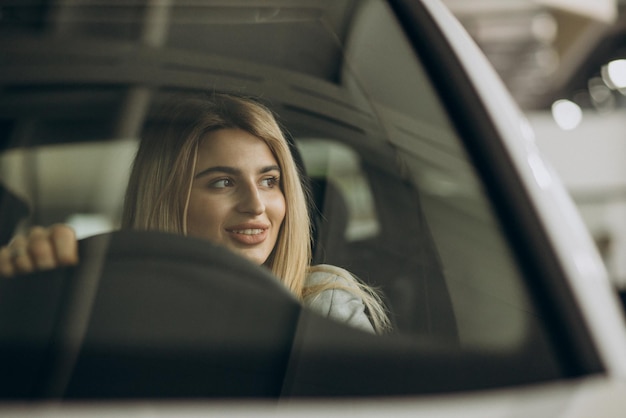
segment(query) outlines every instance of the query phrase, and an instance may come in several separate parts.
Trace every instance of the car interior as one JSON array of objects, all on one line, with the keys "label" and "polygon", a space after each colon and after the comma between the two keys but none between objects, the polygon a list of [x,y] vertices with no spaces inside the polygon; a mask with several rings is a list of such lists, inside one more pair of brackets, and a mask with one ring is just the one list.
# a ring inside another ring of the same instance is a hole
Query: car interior
[{"label": "car interior", "polygon": [[[286,1],[230,3],[205,1],[148,7],[141,1],[122,6],[115,2],[27,2],[5,6],[0,24],[0,50],[5,63],[0,70],[0,203],[2,244],[31,225],[71,224],[81,239],[81,264],[0,283],[0,357],[5,371],[0,379],[0,398],[86,398],[358,396],[441,392],[549,379],[563,374],[515,257],[504,236],[483,185],[437,91],[386,3],[379,1]],[[394,327],[390,336],[369,336],[306,311],[268,273],[207,242],[155,232],[118,231],[124,192],[132,160],[144,125],[155,122],[160,107],[173,99],[204,91],[219,91],[255,96],[273,110],[292,145],[312,195],[310,213],[314,230],[314,263],[338,264],[381,291]]]}]

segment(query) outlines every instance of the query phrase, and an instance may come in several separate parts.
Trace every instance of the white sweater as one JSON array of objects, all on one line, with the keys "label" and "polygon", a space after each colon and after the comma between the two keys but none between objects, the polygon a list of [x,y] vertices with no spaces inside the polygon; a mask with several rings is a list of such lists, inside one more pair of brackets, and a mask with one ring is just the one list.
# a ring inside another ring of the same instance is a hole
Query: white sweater
[{"label": "white sweater", "polygon": [[[370,321],[365,312],[365,306],[361,298],[355,293],[349,291],[350,288],[356,289],[356,284],[352,281],[350,273],[344,269],[335,266],[327,265],[319,265],[314,267],[312,272],[307,276],[306,280],[305,287],[320,285],[331,283],[338,285],[341,288],[331,288],[309,296],[304,299],[305,306],[322,315],[332,319],[349,325],[359,329],[374,333],[374,329]],[[348,288],[343,290],[341,287]]]}]

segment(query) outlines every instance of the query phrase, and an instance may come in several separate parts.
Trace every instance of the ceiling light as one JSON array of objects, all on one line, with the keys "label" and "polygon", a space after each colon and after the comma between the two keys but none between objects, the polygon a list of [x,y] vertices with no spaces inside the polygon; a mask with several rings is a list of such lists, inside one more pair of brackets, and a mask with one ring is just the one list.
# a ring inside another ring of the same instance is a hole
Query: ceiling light
[{"label": "ceiling light", "polygon": [[619,59],[610,62],[602,68],[602,77],[607,86],[613,89],[622,89],[626,88],[626,59]]},{"label": "ceiling light", "polygon": [[582,110],[577,104],[569,100],[562,99],[555,101],[552,105],[552,114],[555,121],[560,128],[564,130],[573,130],[582,122]]}]

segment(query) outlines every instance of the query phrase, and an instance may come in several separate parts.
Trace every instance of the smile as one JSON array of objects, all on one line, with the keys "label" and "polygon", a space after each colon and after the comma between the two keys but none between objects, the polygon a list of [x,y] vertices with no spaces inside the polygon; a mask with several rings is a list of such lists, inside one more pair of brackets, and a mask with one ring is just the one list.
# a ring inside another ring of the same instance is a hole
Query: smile
[{"label": "smile", "polygon": [[245,229],[243,230],[232,230],[231,232],[236,234],[249,235],[257,235],[262,233],[265,231],[262,229]]},{"label": "smile", "polygon": [[268,236],[268,232],[269,228],[264,225],[255,225],[253,224],[249,225],[241,224],[227,230],[232,240],[240,245],[249,246],[259,245],[265,241]]}]

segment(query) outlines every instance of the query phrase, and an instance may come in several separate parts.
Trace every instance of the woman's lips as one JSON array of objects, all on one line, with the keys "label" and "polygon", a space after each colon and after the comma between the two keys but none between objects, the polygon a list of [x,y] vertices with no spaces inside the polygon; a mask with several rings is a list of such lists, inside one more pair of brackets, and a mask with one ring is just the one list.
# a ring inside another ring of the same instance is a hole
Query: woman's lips
[{"label": "woman's lips", "polygon": [[255,245],[264,242],[267,237],[269,228],[263,225],[241,225],[226,229],[229,235],[233,240],[242,244],[249,245]]}]

